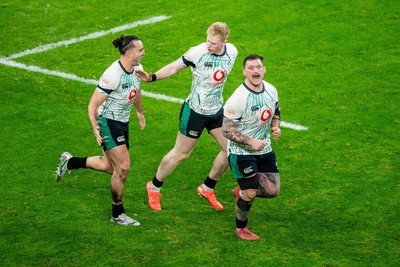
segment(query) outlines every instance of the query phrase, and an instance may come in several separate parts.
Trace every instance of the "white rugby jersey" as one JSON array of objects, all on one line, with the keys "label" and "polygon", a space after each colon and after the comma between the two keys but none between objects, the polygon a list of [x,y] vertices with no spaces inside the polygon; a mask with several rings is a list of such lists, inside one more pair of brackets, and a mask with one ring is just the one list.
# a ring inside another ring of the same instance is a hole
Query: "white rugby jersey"
[{"label": "white rugby jersey", "polygon": [[249,89],[244,83],[237,88],[232,95],[226,102],[224,108],[224,116],[229,119],[233,120],[238,125],[237,129],[243,134],[255,139],[264,140],[267,144],[262,151],[256,151],[251,146],[237,143],[228,139],[228,154],[245,155],[258,155],[268,153],[272,151],[270,135],[270,130],[271,124],[277,105],[279,105],[278,94],[275,87],[263,80],[263,85],[264,89],[260,92],[255,92]]},{"label": "white rugby jersey", "polygon": [[127,72],[123,67],[120,61],[116,59],[105,71],[101,77],[97,86],[96,90],[106,96],[108,97],[99,108],[98,111],[98,115],[110,119],[122,122],[129,122],[130,114],[132,109],[132,105],[137,93],[140,89],[140,78],[133,72],[137,69],[143,69],[142,65],[136,66],[132,72]]},{"label": "white rugby jersey", "polygon": [[182,65],[191,66],[192,72],[192,85],[190,93],[186,100],[188,103],[191,109],[200,114],[207,115],[215,115],[223,106],[223,99],[222,92],[228,76],[232,69],[236,58],[238,54],[236,47],[233,44],[227,43],[225,47],[225,52],[221,55],[210,54],[207,49],[207,43],[203,43],[191,48],[182,56]]}]

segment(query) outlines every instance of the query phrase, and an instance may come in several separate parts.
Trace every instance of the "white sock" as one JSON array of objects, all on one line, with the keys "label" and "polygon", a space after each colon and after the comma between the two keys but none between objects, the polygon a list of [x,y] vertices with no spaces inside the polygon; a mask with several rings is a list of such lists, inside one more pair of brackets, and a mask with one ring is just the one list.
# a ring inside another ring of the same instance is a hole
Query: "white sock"
[{"label": "white sock", "polygon": [[157,187],[153,185],[155,184],[151,183],[151,190],[155,192],[160,192],[161,188],[162,187]]},{"label": "white sock", "polygon": [[203,185],[203,189],[208,192],[210,192],[214,190],[214,189],[207,187],[204,183]]}]

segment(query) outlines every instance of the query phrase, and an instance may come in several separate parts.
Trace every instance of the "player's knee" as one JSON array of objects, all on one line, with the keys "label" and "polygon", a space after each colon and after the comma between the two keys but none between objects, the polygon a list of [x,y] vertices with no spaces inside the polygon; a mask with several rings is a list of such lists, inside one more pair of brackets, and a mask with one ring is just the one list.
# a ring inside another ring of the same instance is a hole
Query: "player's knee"
[{"label": "player's knee", "polygon": [[106,173],[111,174],[113,174],[114,170],[114,169],[111,165],[109,166],[108,166],[104,169]]},{"label": "player's knee", "polygon": [[180,163],[181,162],[185,160],[190,156],[190,152],[181,152],[179,153],[175,151],[174,152],[173,156],[175,157],[176,161]]},{"label": "player's knee", "polygon": [[186,160],[190,155],[190,153],[183,153],[179,155],[178,158],[179,162]]},{"label": "player's knee", "polygon": [[105,169],[106,173],[111,174],[115,173],[114,172],[114,168],[112,166],[109,168]]},{"label": "player's knee", "polygon": [[112,174],[114,171],[114,169],[111,163],[110,162],[106,162],[103,167],[103,168],[106,173]]},{"label": "player's knee", "polygon": [[246,201],[242,198],[240,197],[237,202],[237,204],[236,204],[238,208],[242,211],[249,211],[252,205],[252,202],[250,201]]},{"label": "player's knee", "polygon": [[257,175],[254,175],[254,176],[246,178],[238,179],[238,181],[241,191],[241,196],[247,201],[253,201],[257,195],[258,181]]},{"label": "player's knee", "polygon": [[123,178],[121,179],[125,180],[129,173],[130,169],[130,165],[129,161],[128,163],[123,163],[118,166],[113,170],[117,173],[118,177]]},{"label": "player's knee", "polygon": [[87,167],[92,168],[101,171],[103,171],[109,174],[113,174],[114,170],[113,166],[108,158],[103,156],[100,156],[96,158],[93,157],[93,161],[92,159],[90,162],[88,161],[89,166]]},{"label": "player's knee", "polygon": [[256,198],[257,192],[257,190],[255,189],[244,189],[246,190],[241,190],[241,196],[248,201],[252,201]]}]

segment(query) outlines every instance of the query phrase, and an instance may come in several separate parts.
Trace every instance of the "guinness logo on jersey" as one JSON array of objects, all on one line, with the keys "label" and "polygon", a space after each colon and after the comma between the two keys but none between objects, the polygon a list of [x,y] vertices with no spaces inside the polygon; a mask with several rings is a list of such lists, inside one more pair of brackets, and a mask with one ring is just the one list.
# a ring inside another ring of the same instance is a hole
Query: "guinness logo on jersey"
[{"label": "guinness logo on jersey", "polygon": [[204,66],[208,68],[212,68],[213,67],[213,63],[211,62],[206,62],[205,61]]}]

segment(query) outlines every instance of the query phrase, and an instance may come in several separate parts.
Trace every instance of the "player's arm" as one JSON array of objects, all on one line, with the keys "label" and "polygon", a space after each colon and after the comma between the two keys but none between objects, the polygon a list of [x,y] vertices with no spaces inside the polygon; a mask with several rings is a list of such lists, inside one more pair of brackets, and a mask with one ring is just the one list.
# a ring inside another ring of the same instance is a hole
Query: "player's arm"
[{"label": "player's arm", "polygon": [[157,80],[161,80],[169,77],[173,75],[186,68],[188,66],[185,66],[182,62],[181,57],[173,62],[163,67],[159,70],[154,73],[155,74],[144,72],[146,71],[140,70],[135,70],[136,74],[142,81],[147,82],[153,82]]},{"label": "player's arm", "polygon": [[94,134],[99,145],[101,145],[102,141],[102,139],[100,135],[100,129],[98,125],[98,119],[97,121],[98,115],[98,109],[102,103],[106,100],[107,96],[101,93],[97,90],[95,90],[92,96],[88,105],[88,115],[92,128]]},{"label": "player's arm", "polygon": [[280,124],[280,109],[279,102],[277,102],[273,118],[272,117],[271,128],[272,134],[274,139],[277,140],[279,139],[281,135]]},{"label": "player's arm", "polygon": [[248,136],[241,133],[238,129],[238,124],[232,119],[225,117],[224,116],[222,128],[223,134],[226,138],[238,143],[248,145],[252,147],[254,149],[258,151],[262,150],[265,146],[266,144],[264,141],[256,139],[251,138]]},{"label": "player's arm", "polygon": [[141,90],[139,90],[136,95],[135,98],[134,103],[133,103],[135,107],[137,116],[139,121],[140,126],[142,131],[145,127],[146,126],[145,119],[142,106],[141,95]]}]

